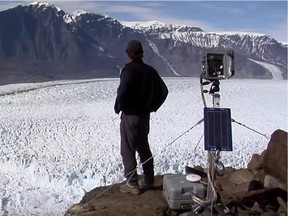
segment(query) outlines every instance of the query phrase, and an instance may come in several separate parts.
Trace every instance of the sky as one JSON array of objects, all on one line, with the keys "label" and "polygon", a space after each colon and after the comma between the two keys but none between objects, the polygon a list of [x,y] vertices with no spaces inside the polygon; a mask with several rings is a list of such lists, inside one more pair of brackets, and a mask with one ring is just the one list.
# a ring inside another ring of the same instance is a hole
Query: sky
[{"label": "sky", "polygon": [[[270,35],[278,41],[288,43],[287,28],[287,1],[130,1],[54,1],[48,1],[42,0],[42,2],[47,2],[51,3],[67,12],[72,12],[76,10],[81,10],[107,15],[120,21],[158,21],[169,24],[187,25],[201,28],[204,32],[247,32],[265,34]],[[21,4],[27,4],[34,1],[6,1],[0,0],[0,11]]]}]

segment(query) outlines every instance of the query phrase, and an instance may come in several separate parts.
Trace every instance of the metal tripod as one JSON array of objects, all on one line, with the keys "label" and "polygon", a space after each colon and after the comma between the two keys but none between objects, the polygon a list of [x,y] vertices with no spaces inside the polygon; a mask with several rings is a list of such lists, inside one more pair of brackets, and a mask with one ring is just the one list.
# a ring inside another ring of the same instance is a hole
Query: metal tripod
[{"label": "metal tripod", "polygon": [[[215,190],[215,185],[216,173],[217,169],[216,166],[219,165],[220,151],[218,150],[216,151],[208,151],[207,159],[208,165],[207,175],[208,179],[207,189],[206,196],[205,200],[202,199],[193,194],[191,196],[192,199],[195,204],[190,212],[188,212],[180,214],[180,216],[188,216],[201,215],[205,216],[214,215],[226,215],[230,212],[228,208],[225,208],[222,204],[216,203],[217,199],[217,194]],[[219,84],[218,82],[215,93],[212,90],[213,104],[213,108],[220,108],[220,94],[216,92],[220,91],[219,90]],[[216,210],[217,214],[213,214],[213,210]]]}]

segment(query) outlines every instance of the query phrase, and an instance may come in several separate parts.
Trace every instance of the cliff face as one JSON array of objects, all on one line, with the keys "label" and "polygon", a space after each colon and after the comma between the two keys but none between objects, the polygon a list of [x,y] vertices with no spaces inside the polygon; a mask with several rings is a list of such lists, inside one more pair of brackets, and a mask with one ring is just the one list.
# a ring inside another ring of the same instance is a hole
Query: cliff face
[{"label": "cliff face", "polygon": [[268,67],[263,67],[263,63],[274,66],[281,74],[282,78],[287,78],[287,48],[269,36],[263,35],[233,34],[205,33],[199,28],[184,26],[177,26],[155,23],[144,26],[140,25],[133,26],[123,25],[113,18],[92,13],[80,12],[69,14],[51,4],[43,3],[30,3],[32,4],[17,7],[0,12],[0,68],[1,84],[31,81],[43,81],[61,79],[95,78],[100,77],[117,77],[121,68],[128,60],[125,51],[126,46],[129,40],[136,39],[142,42],[144,50],[144,60],[157,68],[162,76],[198,76],[201,72],[201,60],[206,51],[220,52],[232,48],[235,52],[236,77],[257,78],[272,78],[272,74]]}]

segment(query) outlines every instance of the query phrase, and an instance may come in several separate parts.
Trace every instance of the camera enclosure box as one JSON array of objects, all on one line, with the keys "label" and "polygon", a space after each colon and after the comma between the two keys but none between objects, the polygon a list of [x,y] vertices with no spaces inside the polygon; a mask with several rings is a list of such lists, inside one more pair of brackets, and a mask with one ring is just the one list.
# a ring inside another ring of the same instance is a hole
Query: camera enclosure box
[{"label": "camera enclosure box", "polygon": [[233,76],[235,72],[234,63],[234,53],[231,49],[229,51],[221,53],[216,53],[210,52],[206,53],[204,57],[203,56],[202,66],[205,79],[210,80],[216,80],[227,79]]},{"label": "camera enclosure box", "polygon": [[191,182],[186,179],[186,175],[168,174],[169,175],[164,175],[163,182],[163,195],[171,209],[180,210],[185,210],[192,209],[193,204],[195,204],[192,198],[193,194],[203,199],[205,198],[206,192],[206,188],[202,183],[198,182]]}]

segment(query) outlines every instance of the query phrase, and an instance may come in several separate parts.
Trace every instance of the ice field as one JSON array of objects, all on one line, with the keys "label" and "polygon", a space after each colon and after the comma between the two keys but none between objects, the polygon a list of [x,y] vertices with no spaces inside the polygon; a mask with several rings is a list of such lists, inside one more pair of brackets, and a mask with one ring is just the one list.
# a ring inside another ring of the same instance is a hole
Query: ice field
[{"label": "ice field", "polygon": [[[6,216],[15,215],[63,215],[70,206],[80,201],[85,192],[99,186],[108,185],[123,181],[123,168],[120,153],[120,135],[119,130],[120,116],[114,113],[114,105],[119,79],[92,79],[94,80],[66,81],[26,84],[0,85],[0,215]],[[207,153],[204,149],[203,139],[199,140],[203,133],[203,123],[194,127],[197,122],[203,118],[203,105],[198,78],[164,78],[169,90],[169,94],[165,103],[156,113],[152,113],[149,139],[151,148],[154,155],[155,174],[176,173],[183,173],[186,165],[192,166],[199,165],[206,167],[207,161]],[[233,119],[266,135],[269,139],[233,122],[232,124],[233,152],[221,152],[221,161],[227,166],[238,168],[245,167],[254,153],[261,153],[267,146],[271,134],[277,129],[287,130],[287,98],[288,90],[286,80],[229,79],[220,82],[221,107],[230,108]],[[212,107],[212,95],[206,95],[207,105]],[[177,138],[184,133],[183,137]]]}]

